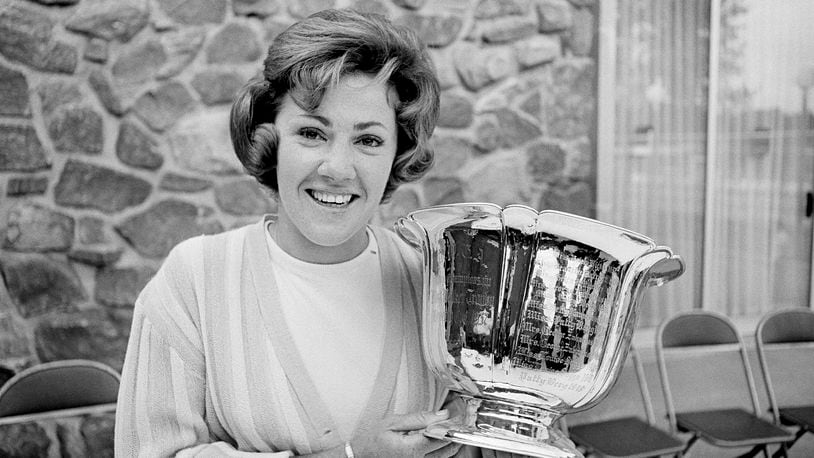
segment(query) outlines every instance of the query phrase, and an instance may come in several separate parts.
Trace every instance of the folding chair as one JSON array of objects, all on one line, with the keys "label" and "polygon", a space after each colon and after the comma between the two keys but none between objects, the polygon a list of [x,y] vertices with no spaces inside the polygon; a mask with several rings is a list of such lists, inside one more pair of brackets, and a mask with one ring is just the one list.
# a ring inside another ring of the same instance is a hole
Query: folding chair
[{"label": "folding chair", "polygon": [[[636,351],[632,348],[629,356],[613,388],[609,391],[608,396],[595,407],[583,413],[571,414],[564,416],[570,421],[581,416],[591,417],[598,416],[599,420],[569,426],[567,430],[571,439],[588,454],[606,457],[648,457],[678,454],[684,450],[684,441],[664,430],[656,426],[651,397],[647,386],[644,368]],[[603,412],[610,412],[610,418],[604,418]],[[627,417],[628,412],[634,414]],[[640,414],[644,412],[644,420]]]},{"label": "folding chair", "polygon": [[790,432],[760,417],[760,407],[747,353],[741,337],[731,320],[721,314],[699,310],[694,310],[677,314],[663,322],[656,331],[656,353],[669,421],[673,432],[689,432],[692,436],[686,444],[686,452],[699,438],[716,447],[751,447],[750,451],[740,456],[753,456],[762,451],[768,457],[768,445],[780,445],[794,438]]},{"label": "folding chair", "polygon": [[814,377],[814,311],[807,308],[798,307],[778,310],[764,315],[757,326],[756,333],[757,351],[772,413],[776,424],[797,427],[795,438],[785,446],[790,447],[807,432],[814,432]]},{"label": "folding chair", "polygon": [[63,360],[35,365],[18,373],[6,382],[0,389],[0,425],[25,422],[43,419],[103,412],[115,410],[120,380],[119,373],[105,364],[88,360]]}]

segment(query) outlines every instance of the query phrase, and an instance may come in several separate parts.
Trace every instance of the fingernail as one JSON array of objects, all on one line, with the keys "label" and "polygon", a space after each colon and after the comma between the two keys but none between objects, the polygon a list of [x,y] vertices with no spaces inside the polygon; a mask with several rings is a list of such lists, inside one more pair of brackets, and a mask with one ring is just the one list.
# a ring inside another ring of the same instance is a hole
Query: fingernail
[{"label": "fingernail", "polygon": [[443,409],[434,413],[434,415],[441,417],[445,417],[448,416],[449,413],[448,409]]}]

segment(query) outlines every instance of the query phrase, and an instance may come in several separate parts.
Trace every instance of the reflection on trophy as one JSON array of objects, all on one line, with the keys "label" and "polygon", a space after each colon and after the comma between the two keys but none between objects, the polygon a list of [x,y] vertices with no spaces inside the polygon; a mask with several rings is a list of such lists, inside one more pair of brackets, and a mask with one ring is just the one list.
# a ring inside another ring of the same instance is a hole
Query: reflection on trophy
[{"label": "reflection on trophy", "polygon": [[554,211],[539,212],[518,204],[503,208],[492,204],[452,204],[415,211],[395,223],[400,236],[422,250],[424,263],[423,286],[422,343],[425,360],[436,377],[465,400],[466,410],[463,420],[452,420],[427,427],[428,436],[477,446],[540,457],[567,457],[582,456],[553,424],[564,413],[590,408],[603,398],[613,384],[625,360],[636,321],[637,305],[646,286],[658,286],[683,274],[683,260],[643,235],[587,218]]}]

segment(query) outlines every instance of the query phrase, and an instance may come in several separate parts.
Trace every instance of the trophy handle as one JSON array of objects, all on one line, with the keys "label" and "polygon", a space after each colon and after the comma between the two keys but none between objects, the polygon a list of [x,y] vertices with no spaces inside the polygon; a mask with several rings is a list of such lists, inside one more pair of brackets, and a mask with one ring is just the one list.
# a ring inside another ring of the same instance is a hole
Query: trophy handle
[{"label": "trophy handle", "polygon": [[401,217],[396,222],[394,226],[395,232],[406,242],[415,248],[421,250],[423,245],[422,242],[425,232],[421,225],[405,217]]},{"label": "trophy handle", "polygon": [[685,264],[682,258],[678,255],[674,255],[665,247],[659,247],[660,251],[665,251],[669,256],[659,261],[651,267],[648,272],[647,287],[653,287],[660,286],[677,278],[682,275],[685,270]]}]

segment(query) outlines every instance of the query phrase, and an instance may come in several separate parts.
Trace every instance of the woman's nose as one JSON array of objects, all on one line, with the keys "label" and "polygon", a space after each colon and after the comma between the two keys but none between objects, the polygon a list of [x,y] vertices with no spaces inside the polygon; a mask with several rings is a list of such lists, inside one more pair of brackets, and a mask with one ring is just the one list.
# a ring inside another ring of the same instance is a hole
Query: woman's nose
[{"label": "woman's nose", "polygon": [[317,172],[321,175],[336,181],[350,180],[356,177],[356,172],[354,160],[353,150],[351,146],[343,145],[337,145],[330,150],[318,168]]}]

